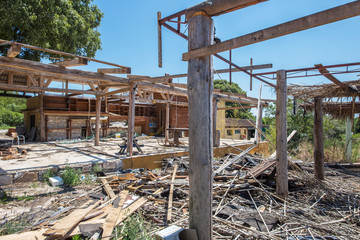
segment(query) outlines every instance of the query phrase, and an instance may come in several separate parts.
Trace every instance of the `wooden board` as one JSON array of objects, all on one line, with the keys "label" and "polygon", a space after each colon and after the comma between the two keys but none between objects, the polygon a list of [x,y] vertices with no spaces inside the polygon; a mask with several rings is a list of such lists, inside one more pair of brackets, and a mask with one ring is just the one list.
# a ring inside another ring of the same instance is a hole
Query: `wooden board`
[{"label": "wooden board", "polygon": [[46,229],[41,229],[41,230],[26,232],[14,234],[2,236],[0,236],[0,240],[20,240],[24,239],[29,240],[42,240],[46,238],[46,237],[42,235],[45,233]]},{"label": "wooden board", "polygon": [[117,220],[120,215],[121,211],[126,199],[129,192],[130,191],[125,190],[121,192],[119,197],[120,199],[120,203],[113,207],[106,219],[105,224],[104,222],[103,230],[102,239],[110,239],[114,228],[116,225]]},{"label": "wooden board", "polygon": [[79,208],[75,210],[67,216],[57,221],[54,226],[53,226],[47,230],[44,234],[45,236],[49,236],[59,238],[65,237],[79,222],[97,206],[100,202],[101,201],[99,201],[94,204],[91,203],[94,202],[90,200],[83,205]]},{"label": "wooden board", "polygon": [[101,180],[104,186],[105,190],[108,195],[110,199],[114,199],[116,196],[112,189],[111,188],[107,180],[103,178]]}]

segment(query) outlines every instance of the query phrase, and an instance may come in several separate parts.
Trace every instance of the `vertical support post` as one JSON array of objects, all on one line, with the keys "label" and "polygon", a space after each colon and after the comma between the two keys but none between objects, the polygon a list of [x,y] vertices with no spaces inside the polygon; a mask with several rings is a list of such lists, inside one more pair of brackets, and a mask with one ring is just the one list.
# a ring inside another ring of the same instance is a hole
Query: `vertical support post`
[{"label": "vertical support post", "polygon": [[[251,68],[250,72],[251,76],[250,74],[250,91],[252,91],[252,87],[253,79],[252,75],[253,71]],[[250,58],[250,66],[253,66],[253,58]]]},{"label": "vertical support post", "polygon": [[46,129],[44,107],[44,93],[42,92],[39,94],[40,98],[40,116],[39,131],[40,141],[42,142],[46,141]]},{"label": "vertical support post", "polygon": [[318,97],[317,96],[314,100],[314,168],[314,172],[315,178],[320,180],[324,180],[324,151],[323,130],[323,117],[322,102],[322,98]]},{"label": "vertical support post", "polygon": [[346,163],[347,162],[351,163],[352,153],[352,139],[351,141],[352,133],[352,125],[351,116],[346,116],[345,123],[346,134],[345,145],[346,149],[345,156]]},{"label": "vertical support post", "polygon": [[157,17],[158,23],[157,21],[158,27],[158,65],[161,69],[162,65],[162,32],[160,20],[161,20],[161,13],[159,10],[157,13]]},{"label": "vertical support post", "polygon": [[231,86],[232,83],[232,63],[231,65],[232,61],[232,51],[230,48],[229,53],[229,62],[230,60],[229,69],[229,82]]},{"label": "vertical support post", "polygon": [[169,141],[169,132],[168,128],[169,129],[170,113],[170,105],[168,100],[166,103],[166,110],[165,125],[165,143],[166,145]]},{"label": "vertical support post", "polygon": [[218,100],[217,98],[213,98],[213,146],[215,147],[219,147],[220,143],[220,136],[218,136],[217,129],[217,104]]},{"label": "vertical support post", "polygon": [[261,138],[261,134],[259,130],[261,130],[262,116],[262,109],[261,100],[262,84],[260,84],[259,96],[258,100],[257,109],[256,123],[255,136],[255,140],[257,143],[260,142]]},{"label": "vertical support post", "polygon": [[100,144],[100,126],[101,122],[100,120],[101,104],[101,97],[96,96],[96,113],[95,130],[95,146],[99,146]]},{"label": "vertical support post", "polygon": [[[190,228],[197,230],[197,235],[199,240],[207,240],[212,239],[212,188],[213,176],[212,172],[213,146],[213,117],[212,113],[213,73],[213,65],[212,56],[203,57],[190,59],[188,63],[188,92],[189,114],[189,156],[190,160],[189,183],[190,187],[189,196],[189,218]],[[188,20],[188,29],[189,33],[188,50],[191,50],[211,45],[214,38],[214,28],[212,19],[203,12],[198,12],[191,16],[187,16]]]},{"label": "vertical support post", "polygon": [[127,146],[127,154],[130,156],[134,155],[133,154],[133,139],[134,133],[135,113],[135,96],[136,86],[133,82],[132,84],[130,84],[129,98],[129,102],[128,121],[128,127]]},{"label": "vertical support post", "polygon": [[288,171],[287,148],[287,83],[286,74],[285,70],[278,70],[277,73],[276,96],[276,159],[276,194],[281,197],[286,198],[288,195]]}]

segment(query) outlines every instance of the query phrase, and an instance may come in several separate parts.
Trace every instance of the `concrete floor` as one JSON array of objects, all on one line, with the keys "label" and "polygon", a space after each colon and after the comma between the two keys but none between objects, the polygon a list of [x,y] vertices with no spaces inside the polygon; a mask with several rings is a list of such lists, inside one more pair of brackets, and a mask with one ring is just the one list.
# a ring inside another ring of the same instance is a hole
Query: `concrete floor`
[{"label": "concrete floor", "polygon": [[[62,166],[68,164],[82,164],[98,162],[104,162],[126,158],[126,155],[117,155],[120,149],[119,146],[124,140],[113,138],[100,141],[100,146],[95,147],[93,141],[85,141],[73,142],[59,141],[43,143],[30,143],[22,144],[19,146],[13,145],[22,149],[27,149],[29,153],[21,158],[8,160],[0,160],[0,174],[11,172],[26,171],[49,167]],[[188,151],[188,138],[180,138],[182,145],[178,147],[172,147],[164,146],[164,138],[144,137],[140,137],[138,141],[140,145],[144,145],[142,148],[144,155],[150,155],[168,153]],[[226,139],[221,139],[221,146],[226,146],[224,143],[231,145],[239,145],[249,143],[249,141]],[[10,138],[1,134],[0,139],[10,139]],[[133,151],[137,152],[136,147]]]}]

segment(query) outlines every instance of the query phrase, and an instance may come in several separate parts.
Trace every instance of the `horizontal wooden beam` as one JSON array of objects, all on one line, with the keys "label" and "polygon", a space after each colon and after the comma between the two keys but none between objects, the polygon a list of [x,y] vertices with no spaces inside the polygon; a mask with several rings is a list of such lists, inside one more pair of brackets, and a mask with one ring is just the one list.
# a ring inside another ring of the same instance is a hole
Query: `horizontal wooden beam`
[{"label": "horizontal wooden beam", "polygon": [[18,44],[13,44],[10,48],[7,53],[7,57],[13,58],[20,54],[21,50],[21,46],[17,45]]},{"label": "horizontal wooden beam", "polygon": [[35,75],[40,75],[52,77],[60,79],[67,79],[81,82],[85,82],[92,81],[92,82],[103,81],[114,83],[123,84],[129,84],[129,80],[125,78],[93,72],[74,69],[63,68],[59,66],[32,61],[21,59],[4,57],[0,55],[0,67],[9,68],[13,70],[17,69],[22,70],[28,73],[31,73]]},{"label": "horizontal wooden beam", "polygon": [[263,2],[268,0],[208,0],[206,1],[201,3],[190,8],[186,9],[186,15],[187,17],[191,17],[194,13],[202,11],[203,12],[210,16],[216,16],[233,11]]},{"label": "horizontal wooden beam", "polygon": [[75,59],[71,59],[57,62],[51,64],[53,64],[58,66],[67,67],[72,67],[79,66],[83,66],[88,64],[88,60],[84,58],[73,58]]},{"label": "horizontal wooden beam", "polygon": [[210,46],[197,49],[184,53],[182,59],[187,62],[190,58],[202,57],[245,46],[275,38],[290,34],[312,28],[335,22],[360,15],[360,1],[355,1],[350,3],[346,4],[320,12],[313,14],[265,29],[242,36],[219,43]]},{"label": "horizontal wooden beam", "polygon": [[128,87],[124,87],[126,88],[123,88],[109,92],[101,94],[100,93],[100,97],[107,97],[120,93],[127,92],[131,89]]},{"label": "horizontal wooden beam", "polygon": [[4,97],[8,97],[21,98],[29,98],[32,96],[27,95],[13,94],[4,93],[0,93],[0,96]]},{"label": "horizontal wooden beam", "polygon": [[106,74],[130,74],[131,72],[131,68],[101,68],[97,69],[98,74],[99,73]]},{"label": "horizontal wooden beam", "polygon": [[94,95],[94,92],[92,91],[88,91],[72,89],[62,89],[58,88],[38,87],[32,86],[30,87],[21,85],[17,85],[11,84],[12,85],[0,83],[0,89],[3,90],[7,90],[23,92],[51,92],[66,93],[81,94],[85,94]]}]

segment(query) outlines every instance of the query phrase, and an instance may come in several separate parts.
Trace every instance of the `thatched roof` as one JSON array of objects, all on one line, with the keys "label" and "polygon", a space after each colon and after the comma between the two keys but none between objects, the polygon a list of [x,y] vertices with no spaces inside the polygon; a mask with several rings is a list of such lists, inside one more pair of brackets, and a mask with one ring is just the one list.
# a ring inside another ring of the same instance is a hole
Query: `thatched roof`
[{"label": "thatched roof", "polygon": [[[323,105],[323,112],[331,115],[335,117],[353,116],[353,114],[360,113],[360,103],[358,102],[348,102],[344,103],[338,102],[337,103],[333,102],[324,102]],[[313,110],[314,105],[309,103],[305,104],[301,105],[306,109]]]}]

